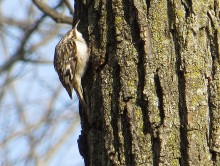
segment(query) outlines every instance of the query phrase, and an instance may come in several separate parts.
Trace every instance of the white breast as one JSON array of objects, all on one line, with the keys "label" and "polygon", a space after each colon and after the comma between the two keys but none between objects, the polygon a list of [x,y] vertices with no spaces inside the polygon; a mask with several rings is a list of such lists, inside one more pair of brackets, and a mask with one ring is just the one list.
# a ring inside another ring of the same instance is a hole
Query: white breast
[{"label": "white breast", "polygon": [[89,58],[88,49],[86,42],[83,40],[84,41],[75,40],[75,42],[77,46],[77,50],[78,64],[77,63],[78,73],[81,78],[84,73],[86,68],[86,66],[87,62]]}]

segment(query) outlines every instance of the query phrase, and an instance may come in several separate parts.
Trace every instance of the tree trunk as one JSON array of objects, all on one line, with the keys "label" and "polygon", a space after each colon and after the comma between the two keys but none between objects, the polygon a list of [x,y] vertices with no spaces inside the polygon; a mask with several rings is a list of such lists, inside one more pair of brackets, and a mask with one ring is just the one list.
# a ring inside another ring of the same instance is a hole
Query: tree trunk
[{"label": "tree trunk", "polygon": [[82,115],[82,133],[79,139],[79,150],[85,161],[85,165],[95,166],[118,165],[137,166],[156,165],[180,165],[184,166],[191,165],[220,165],[220,129],[219,125],[220,117],[220,84],[219,80],[220,72],[219,59],[220,49],[219,4],[218,0],[211,1],[171,0],[140,1],[136,0],[99,0],[87,1],[77,0],[76,5],[76,15],[81,21],[80,29],[88,42],[91,57],[89,67],[83,80],[84,96],[89,109],[89,129],[85,124]]}]

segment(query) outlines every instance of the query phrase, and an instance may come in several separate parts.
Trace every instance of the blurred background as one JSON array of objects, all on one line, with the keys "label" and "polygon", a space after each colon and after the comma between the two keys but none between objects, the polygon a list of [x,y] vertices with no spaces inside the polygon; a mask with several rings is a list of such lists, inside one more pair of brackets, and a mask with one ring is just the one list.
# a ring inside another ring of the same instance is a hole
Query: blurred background
[{"label": "blurred background", "polygon": [[[78,100],[76,94],[71,101],[67,93],[61,85],[53,67],[53,58],[55,45],[68,30],[71,29],[71,25],[63,24],[58,24],[40,10],[29,0],[0,0],[0,166],[33,166],[37,165],[42,166],[83,166],[83,160],[78,151],[78,147],[77,140],[81,130],[78,109]],[[69,10],[63,2],[58,0],[42,0],[58,12],[71,17]],[[70,1],[73,7],[75,2]]]}]

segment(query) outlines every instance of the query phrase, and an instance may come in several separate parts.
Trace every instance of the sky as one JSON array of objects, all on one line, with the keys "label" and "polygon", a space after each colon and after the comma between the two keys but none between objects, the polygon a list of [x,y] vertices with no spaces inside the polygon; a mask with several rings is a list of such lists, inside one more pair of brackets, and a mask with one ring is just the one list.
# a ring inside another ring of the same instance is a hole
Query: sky
[{"label": "sky", "polygon": [[[19,76],[12,84],[13,89],[7,90],[4,100],[0,104],[0,142],[12,132],[18,132],[22,130],[24,126],[20,122],[18,117],[16,117],[18,109],[14,102],[15,95],[17,93],[19,102],[24,103],[24,106],[25,114],[27,122],[31,124],[37,122],[46,113],[44,111],[50,97],[54,94],[54,90],[60,89],[58,100],[53,107],[53,116],[66,116],[70,118],[56,125],[56,127],[52,130],[47,126],[40,127],[33,135],[39,138],[42,130],[48,135],[46,143],[38,146],[37,153],[43,153],[45,147],[51,146],[65,130],[68,127],[72,120],[78,120],[78,101],[75,94],[73,101],[70,100],[65,90],[61,87],[57,76],[54,70],[52,62],[54,51],[54,47],[61,37],[71,26],[61,24],[59,33],[55,39],[53,39],[31,55],[34,58],[42,58],[51,61],[51,63],[35,66],[20,62],[13,66],[13,70],[12,74],[14,77]],[[77,140],[81,130],[80,123],[77,121],[77,126],[73,127],[72,132],[63,144],[56,155],[49,161],[49,166],[74,166],[83,166],[83,160],[79,153],[78,149]],[[17,137],[8,144],[5,151],[0,150],[0,165],[4,165],[5,161],[4,157],[5,155],[9,156],[9,159],[16,161],[13,165],[20,166],[27,165],[24,161],[19,162],[21,158],[25,156],[27,151],[29,150],[27,136],[23,136]],[[1,14],[8,17],[12,17],[18,20],[28,17],[26,10],[32,2],[29,0],[21,0],[17,1],[7,0],[1,0]],[[3,50],[0,42],[0,66],[10,57],[4,55],[12,55],[19,44],[18,42],[21,35],[19,28],[11,27],[7,29],[8,33],[5,42],[10,45],[7,50]],[[42,36],[35,34],[27,44],[26,47],[28,47],[42,39]],[[0,77],[0,92],[3,87],[2,85],[6,75],[2,74]],[[31,17],[32,21],[41,16],[40,10],[36,15]],[[56,1],[48,0],[47,2],[49,6],[54,6]],[[66,105],[68,109],[63,112],[62,108]],[[51,24],[55,24],[49,17],[48,20]],[[46,31],[50,32],[50,26]],[[45,101],[39,103],[40,99]],[[18,39],[13,41],[12,38]],[[33,10],[37,10],[36,6]]]}]

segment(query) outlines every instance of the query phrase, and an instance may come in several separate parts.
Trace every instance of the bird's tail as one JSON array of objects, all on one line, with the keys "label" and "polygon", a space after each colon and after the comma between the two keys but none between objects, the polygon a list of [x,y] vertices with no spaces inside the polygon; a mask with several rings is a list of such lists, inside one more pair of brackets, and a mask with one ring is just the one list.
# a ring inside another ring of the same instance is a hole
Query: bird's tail
[{"label": "bird's tail", "polygon": [[88,109],[84,99],[83,94],[82,87],[78,86],[76,90],[76,91],[80,104],[83,114],[87,116],[85,117],[88,117]]}]

